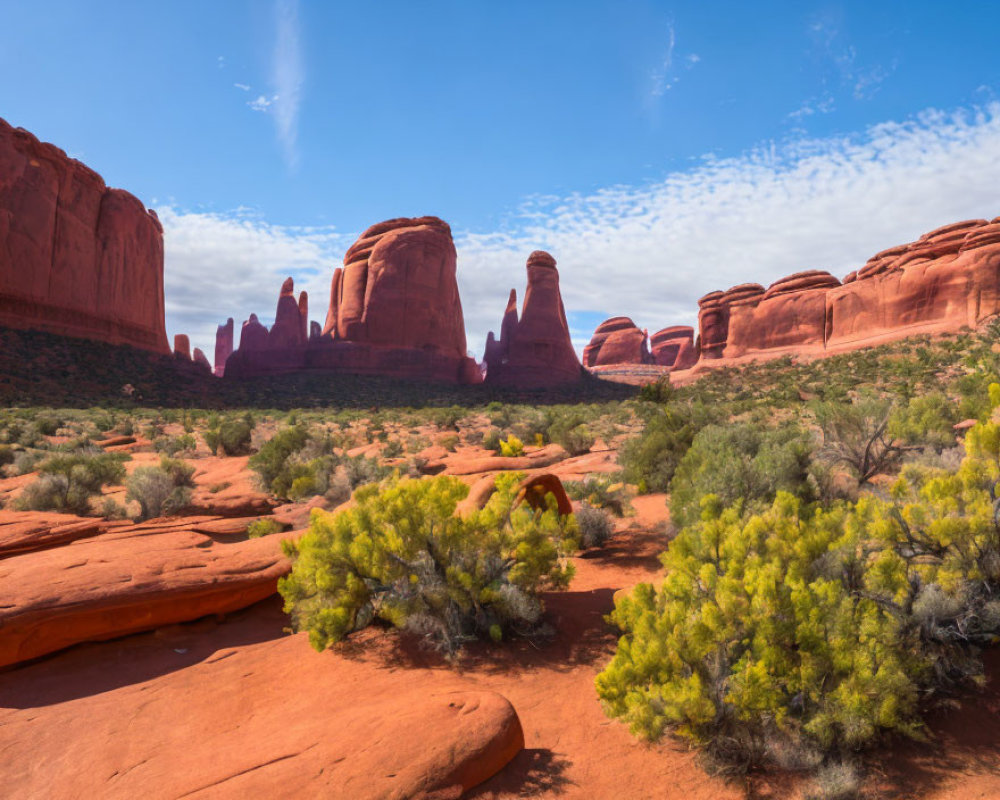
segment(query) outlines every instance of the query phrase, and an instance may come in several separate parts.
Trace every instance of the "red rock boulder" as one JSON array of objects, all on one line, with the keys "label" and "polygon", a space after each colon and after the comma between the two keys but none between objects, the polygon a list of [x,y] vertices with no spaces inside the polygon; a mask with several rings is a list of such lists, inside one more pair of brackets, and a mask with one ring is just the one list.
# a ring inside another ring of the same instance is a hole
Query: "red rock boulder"
[{"label": "red rock boulder", "polygon": [[504,316],[500,340],[496,339],[491,332],[488,338],[486,360],[487,365],[486,382],[527,387],[542,387],[578,382],[582,376],[582,368],[573,346],[559,288],[559,277],[554,257],[543,251],[534,251],[527,260],[527,288],[519,320],[516,311],[516,294],[512,291]]},{"label": "red rock boulder", "polygon": [[15,129],[0,118],[0,325],[130,345],[166,354],[170,352],[164,325],[163,230],[154,212],[146,210],[139,200],[125,191],[107,188],[100,176],[53,145],[43,143],[23,129]]},{"label": "red rock boulder", "polygon": [[629,317],[614,317],[605,321],[598,326],[583,353],[583,364],[587,367],[608,366],[618,364],[642,364],[651,363],[652,359],[647,344],[648,335],[647,331],[639,329]]}]

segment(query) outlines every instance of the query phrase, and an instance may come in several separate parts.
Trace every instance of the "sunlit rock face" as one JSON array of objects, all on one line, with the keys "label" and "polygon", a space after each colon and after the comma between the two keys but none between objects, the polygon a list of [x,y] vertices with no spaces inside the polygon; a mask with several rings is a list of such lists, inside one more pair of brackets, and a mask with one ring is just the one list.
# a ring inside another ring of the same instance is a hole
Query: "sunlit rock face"
[{"label": "sunlit rock face", "polygon": [[519,317],[516,306],[516,294],[512,289],[503,318],[499,340],[491,331],[488,337],[485,358],[487,367],[486,382],[526,387],[556,386],[580,381],[583,374],[582,367],[573,347],[559,286],[559,277],[555,259],[547,252],[535,251],[527,259],[527,288]]},{"label": "sunlit rock face", "polygon": [[308,319],[308,299],[303,291],[296,302],[292,278],[287,279],[281,289],[273,327],[262,336],[256,325],[245,324],[239,349],[226,360],[226,375],[236,377],[306,370],[328,370],[453,382],[478,382],[479,368],[466,354],[464,320],[456,277],[456,253],[449,226],[436,217],[391,219],[368,228],[344,255],[344,266],[333,271],[330,300],[322,328],[311,326]]},{"label": "sunlit rock face", "polygon": [[28,131],[13,128],[0,118],[0,325],[131,345],[162,353],[170,352],[164,325],[163,230],[154,212],[148,211],[136,197],[122,190],[108,188],[98,174],[53,145],[41,142]]},{"label": "sunlit rock face", "polygon": [[[699,300],[698,368],[755,358],[799,354],[813,356],[874,344],[919,333],[957,332],[965,327],[974,327],[1000,312],[1000,217],[991,220],[979,219],[952,223],[925,234],[915,241],[880,251],[841,281],[826,271],[812,270],[796,273],[773,283],[766,290],[758,284],[743,284],[725,292],[715,291]],[[670,359],[669,355],[658,357],[658,334],[653,335],[652,352],[658,364]]]},{"label": "sunlit rock face", "polygon": [[583,363],[586,368],[619,364],[644,364],[653,362],[647,343],[648,336],[647,331],[640,329],[629,317],[613,317],[601,323],[595,331],[583,354]]}]

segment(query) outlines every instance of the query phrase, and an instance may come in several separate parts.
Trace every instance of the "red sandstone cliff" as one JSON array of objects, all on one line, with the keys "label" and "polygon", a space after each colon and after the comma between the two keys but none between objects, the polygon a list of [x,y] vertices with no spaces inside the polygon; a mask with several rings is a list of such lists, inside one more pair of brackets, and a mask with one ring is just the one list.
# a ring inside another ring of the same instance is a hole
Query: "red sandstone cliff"
[{"label": "red sandstone cliff", "polygon": [[343,267],[335,270],[331,284],[331,298],[322,330],[308,324],[308,299],[303,291],[296,303],[290,277],[281,288],[274,326],[268,332],[253,315],[244,325],[239,348],[227,359],[225,373],[230,377],[308,370],[324,370],[458,382],[477,382],[479,373],[474,361],[467,357],[463,315],[456,277],[456,253],[449,226],[436,217],[394,219],[369,227],[346,253]]},{"label": "red sandstone cliff", "polygon": [[53,145],[42,142],[25,130],[13,128],[0,118],[0,325],[131,345],[163,353],[170,353],[164,326],[163,251],[162,228],[154,212],[146,210],[139,200],[123,190],[107,188],[98,174]]}]

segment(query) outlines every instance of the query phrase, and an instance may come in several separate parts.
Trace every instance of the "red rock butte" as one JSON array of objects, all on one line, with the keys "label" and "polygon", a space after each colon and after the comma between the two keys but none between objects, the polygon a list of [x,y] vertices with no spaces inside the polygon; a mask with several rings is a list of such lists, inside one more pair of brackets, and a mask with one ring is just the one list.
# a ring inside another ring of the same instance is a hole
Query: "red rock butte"
[{"label": "red rock butte", "polygon": [[0,119],[0,325],[135,346],[165,354],[171,353],[164,326],[163,233],[158,218],[135,197],[124,190],[108,188],[99,175],[52,144],[40,142],[35,136]]},{"label": "red rock butte", "polygon": [[488,336],[484,358],[487,368],[485,379],[487,383],[533,388],[561,385],[580,381],[583,373],[580,362],[573,347],[559,287],[559,277],[555,259],[547,252],[535,251],[527,259],[527,287],[521,312],[518,318],[516,292],[512,289],[502,320],[499,340],[491,330]]},{"label": "red rock butte", "polygon": [[[479,371],[475,361],[467,356],[463,314],[456,277],[456,253],[449,225],[435,217],[389,219],[366,230],[345,254],[343,267],[336,269],[332,278],[330,300],[323,327],[308,322],[308,299],[304,292],[294,299],[292,278],[286,280],[280,292],[274,325],[269,332],[253,315],[242,327],[239,348],[224,361],[225,376],[239,378],[256,375],[306,371],[334,371],[452,382],[478,382]],[[224,331],[220,353],[225,352]]]},{"label": "red rock butte", "polygon": [[[650,339],[653,362],[680,373],[679,380],[707,368],[787,355],[813,357],[865,347],[917,334],[952,333],[975,327],[1000,313],[1000,218],[955,222],[924,234],[915,241],[880,251],[841,281],[828,272],[816,269],[800,272],[775,281],[767,288],[753,282],[710,293],[699,299],[698,337],[691,343],[692,329],[681,326],[667,327]],[[635,337],[631,320],[618,316],[599,326],[585,356],[588,366],[600,372],[607,364],[638,364],[635,347],[608,347],[619,337]]]}]

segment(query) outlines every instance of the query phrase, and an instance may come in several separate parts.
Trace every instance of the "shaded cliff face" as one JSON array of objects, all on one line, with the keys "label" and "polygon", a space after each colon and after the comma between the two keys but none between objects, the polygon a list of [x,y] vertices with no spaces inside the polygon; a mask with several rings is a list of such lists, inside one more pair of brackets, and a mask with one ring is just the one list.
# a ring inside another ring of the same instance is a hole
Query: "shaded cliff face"
[{"label": "shaded cliff face", "polygon": [[33,135],[0,119],[0,325],[42,330],[62,335],[96,339],[114,344],[127,344],[163,353],[170,353],[164,325],[163,253],[162,228],[153,211],[147,211],[139,200],[125,191],[107,188],[99,175],[51,144],[39,142]]},{"label": "shaded cliff face", "polygon": [[491,331],[486,346],[487,382],[528,387],[541,387],[572,383],[581,379],[582,369],[572,344],[559,286],[559,277],[554,257],[543,251],[534,251],[526,263],[528,283],[519,320],[516,308],[516,294],[512,291],[504,316],[499,341]]},{"label": "shaded cliff face", "polygon": [[691,368],[698,360],[698,353],[694,343],[694,330],[689,326],[673,326],[659,330],[651,336],[650,340],[653,362],[660,366],[681,370]]},{"label": "shaded cliff face", "polygon": [[224,376],[226,361],[233,352],[234,336],[234,320],[230,316],[225,324],[217,327],[215,346],[214,363],[214,374],[220,377]]},{"label": "shaded cliff face", "polygon": [[228,358],[224,372],[231,377],[314,370],[385,375],[424,380],[473,383],[481,379],[475,362],[467,357],[463,314],[456,277],[456,254],[449,226],[436,217],[394,219],[369,227],[346,253],[343,267],[335,270],[332,280],[330,302],[323,327],[308,321],[308,299],[304,291],[295,299],[292,278],[286,280],[280,291],[273,328],[269,331],[253,316],[244,324],[239,349]]},{"label": "shaded cliff face", "polygon": [[647,332],[640,329],[629,317],[613,317],[600,324],[583,352],[583,362],[586,367],[604,366],[618,364],[644,364],[653,362],[647,344]]}]

